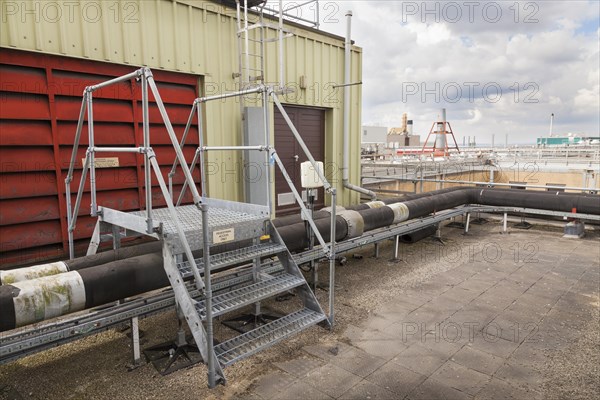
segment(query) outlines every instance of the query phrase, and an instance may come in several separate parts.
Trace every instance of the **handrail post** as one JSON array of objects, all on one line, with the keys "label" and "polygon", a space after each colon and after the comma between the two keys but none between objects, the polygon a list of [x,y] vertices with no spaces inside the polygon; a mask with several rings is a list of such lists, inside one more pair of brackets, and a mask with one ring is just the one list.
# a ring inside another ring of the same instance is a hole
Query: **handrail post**
[{"label": "handrail post", "polygon": [[91,206],[91,217],[97,217],[96,186],[95,165],[94,144],[93,117],[93,96],[91,91],[88,87],[87,107],[88,117],[88,141],[89,139],[88,149],[90,176],[90,184]]},{"label": "handrail post", "polygon": [[67,212],[67,228],[69,252],[69,258],[74,260],[74,247],[73,232],[69,228],[71,225],[73,218],[71,204],[71,184],[73,177],[73,173],[82,130],[83,124],[86,114],[88,92],[87,87],[83,94],[74,142],[69,167],[65,181],[65,196]]},{"label": "handrail post", "polygon": [[[270,149],[270,126],[269,109],[268,94],[266,86],[262,94],[263,110],[263,122],[265,133],[265,146]],[[271,216],[273,211],[272,202],[273,204],[271,185],[271,172],[270,153],[268,150],[265,155],[265,173],[267,196],[267,205],[269,212],[269,216]]]},{"label": "handrail post", "polygon": [[[203,115],[202,102],[198,100],[197,111],[198,126],[199,144],[199,150],[204,146],[204,126],[203,128],[204,120]],[[205,163],[204,155],[202,151],[199,151],[199,161],[201,177],[200,182],[202,199],[204,200],[206,196],[206,186],[205,182],[206,178]]]},{"label": "handrail post", "polygon": [[335,273],[336,251],[336,202],[337,192],[335,188],[331,188],[331,197],[332,201],[331,206],[330,238],[330,251],[329,262],[330,266],[329,287],[329,319],[330,329],[333,329],[335,316],[334,306],[335,296]]},{"label": "handrail post", "polygon": [[151,174],[151,167],[149,158],[150,156],[148,151],[150,147],[149,118],[149,105],[148,82],[147,74],[141,74],[142,88],[142,107],[143,129],[143,145],[145,149],[144,156],[144,169],[145,189],[147,230],[150,234],[153,228],[152,219],[152,197]]},{"label": "handrail post", "polygon": [[212,297],[210,254],[209,232],[208,215],[208,206],[205,204],[201,204],[200,207],[202,218],[203,251],[204,273],[205,307],[206,311],[207,353],[208,384],[211,389],[216,385],[215,370],[215,361],[213,351],[213,336]]}]

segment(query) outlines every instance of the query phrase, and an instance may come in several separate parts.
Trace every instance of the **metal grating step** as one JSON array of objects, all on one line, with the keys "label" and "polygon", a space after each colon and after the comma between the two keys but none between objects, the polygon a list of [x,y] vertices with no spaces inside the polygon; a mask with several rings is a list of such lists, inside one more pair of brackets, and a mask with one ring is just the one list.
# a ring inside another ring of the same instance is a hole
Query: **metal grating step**
[{"label": "metal grating step", "polygon": [[[211,271],[214,271],[259,257],[266,257],[286,250],[287,248],[283,245],[272,243],[263,243],[261,244],[249,246],[226,252],[215,254],[210,256],[211,262]],[[192,276],[191,266],[188,261],[177,263],[177,266],[181,274],[184,279]],[[195,260],[201,274],[203,274],[204,263],[202,258],[200,258]]]},{"label": "metal grating step", "polygon": [[[247,285],[242,287],[213,297],[213,317],[215,317],[234,310],[267,298],[294,288],[305,283],[304,279],[287,273],[283,273],[276,276],[265,274],[261,274],[261,281]],[[202,319],[206,319],[206,308],[205,301],[203,300],[196,303],[196,308]]]},{"label": "metal grating step", "polygon": [[253,354],[278,342],[326,319],[326,315],[307,309],[304,309],[285,316],[251,331],[219,344],[214,349],[218,360],[222,366],[227,366]]}]

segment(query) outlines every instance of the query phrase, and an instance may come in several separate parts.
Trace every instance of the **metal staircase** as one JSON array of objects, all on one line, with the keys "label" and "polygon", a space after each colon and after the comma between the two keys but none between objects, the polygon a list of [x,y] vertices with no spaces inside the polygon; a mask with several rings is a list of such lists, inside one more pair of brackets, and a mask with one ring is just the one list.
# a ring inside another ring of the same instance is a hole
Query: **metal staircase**
[{"label": "metal staircase", "polygon": [[[207,364],[209,388],[226,381],[223,368],[321,322],[333,326],[335,243],[327,243],[321,235],[276,152],[268,143],[269,128],[266,124],[265,144],[257,146],[204,146],[202,136],[203,102],[254,93],[262,95],[266,117],[269,97],[291,124],[273,88],[262,85],[238,92],[196,99],[193,104],[189,120],[180,143],[176,136],[150,70],[144,67],[127,75],[86,88],[82,102],[70,167],[65,181],[68,210],[69,241],[72,258],[74,254],[73,237],[88,172],[90,176],[91,215],[99,217],[87,254],[94,254],[102,238],[101,232],[111,232],[114,248],[119,247],[121,236],[145,235],[163,241],[164,268],[172,288],[181,319],[185,319],[203,360]],[[267,185],[268,205],[248,204],[206,197],[206,172],[201,168],[200,193],[190,173],[198,162],[202,166],[206,151],[233,151],[263,151],[268,165],[277,165],[288,183],[330,266],[329,315],[325,314],[297,265],[271,222],[271,188]],[[93,108],[93,93],[98,89],[128,80],[141,82],[144,142],[141,147],[103,147],[94,145]],[[102,152],[117,153],[139,153],[145,158],[146,210],[123,212],[97,204],[94,155]],[[261,301],[294,290],[301,304],[298,310],[215,345],[213,324],[216,317],[254,305],[254,315],[260,315]],[[151,90],[176,154],[176,159],[166,182],[150,143],[148,109]],[[75,203],[71,208],[71,185],[78,148],[86,114],[89,141]],[[295,127],[290,125],[293,135],[315,168],[331,197],[331,238],[335,238],[335,217],[336,191],[326,180]],[[182,150],[195,112],[198,116],[199,147],[190,166],[185,159]],[[242,275],[249,275],[253,278],[233,284],[213,297],[213,274],[218,274],[219,283],[230,274],[232,283]],[[152,209],[152,175],[156,178],[167,208]],[[186,182],[176,200],[172,189],[172,178],[180,168]],[[136,319],[132,318],[134,360],[139,354],[139,336]],[[190,189],[194,204],[179,205],[186,191]],[[281,267],[272,269],[274,263]]]},{"label": "metal staircase", "polygon": [[[163,226],[162,237],[165,243],[164,266],[178,303],[209,370],[208,380],[210,388],[221,382],[225,384],[224,367],[253,354],[309,327],[328,319],[290,254],[275,232],[268,216],[255,206],[206,198],[203,206],[211,211],[199,211],[192,206],[177,207],[178,215],[185,213],[188,219],[184,222],[185,236],[183,241],[177,231],[169,228],[175,225],[164,209],[155,211]],[[214,342],[212,329],[213,319],[294,289],[304,306],[299,310],[267,324],[213,346],[207,345]],[[211,287],[212,274],[225,271],[235,266],[235,272],[251,271],[254,280],[237,286],[231,290],[213,297]],[[185,283],[186,279],[195,275],[195,267],[204,280],[204,297],[197,301],[193,299]],[[283,266],[283,271],[275,274],[269,274],[261,271],[262,260],[274,258]],[[202,249],[204,254],[193,263],[189,262],[182,250],[184,240],[189,243],[193,252]],[[234,250],[210,255],[211,248],[222,243],[224,236],[230,246],[240,245]],[[204,221],[202,229],[198,230],[200,220]]]}]

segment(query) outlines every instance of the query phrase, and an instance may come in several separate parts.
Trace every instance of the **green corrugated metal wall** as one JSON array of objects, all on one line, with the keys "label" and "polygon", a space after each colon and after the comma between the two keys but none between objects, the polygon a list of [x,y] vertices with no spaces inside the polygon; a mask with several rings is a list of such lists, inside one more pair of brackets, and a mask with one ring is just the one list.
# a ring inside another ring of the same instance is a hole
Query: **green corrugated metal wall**
[{"label": "green corrugated metal wall", "polygon": [[[129,65],[133,68],[144,65],[154,68],[197,74],[203,81],[206,94],[235,90],[237,86],[232,74],[238,71],[237,44],[235,10],[208,1],[138,0],[48,2],[42,1],[11,1],[1,0],[0,46],[5,47]],[[297,90],[284,98],[286,103],[326,108],[325,154],[328,162],[342,165],[342,89],[334,89],[331,85],[343,83],[344,42],[341,38],[293,25],[294,36],[285,40],[286,82]],[[240,144],[241,121],[239,104],[234,100],[207,104],[207,136],[209,145]],[[352,89],[351,122],[351,148],[350,177],[352,182],[360,183],[360,158],[361,87],[355,85]],[[231,174],[225,177],[211,180],[209,190],[211,196],[236,200],[240,200],[243,192],[241,185]],[[278,48],[276,43],[267,44],[267,81],[276,83]],[[210,153],[208,161],[218,168],[228,166],[240,161],[239,153]],[[352,60],[352,82],[360,81],[362,74],[362,50],[354,46]],[[345,204],[358,201],[358,194],[341,189],[341,172],[332,177],[337,183],[340,203]],[[305,76],[306,89],[299,89],[300,76]]]}]

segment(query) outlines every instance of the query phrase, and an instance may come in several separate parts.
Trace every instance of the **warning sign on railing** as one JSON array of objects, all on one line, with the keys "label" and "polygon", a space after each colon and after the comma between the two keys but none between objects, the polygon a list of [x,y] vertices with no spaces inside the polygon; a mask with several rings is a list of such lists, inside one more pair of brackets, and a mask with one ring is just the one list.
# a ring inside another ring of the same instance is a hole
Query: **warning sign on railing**
[{"label": "warning sign on railing", "polygon": [[233,228],[222,230],[213,232],[213,244],[218,244],[233,241],[235,237],[235,229]]},{"label": "warning sign on railing", "polygon": [[[119,161],[118,157],[96,157],[94,162],[95,166],[95,168],[112,168],[119,167]],[[85,162],[85,159],[82,159],[82,166]]]}]

